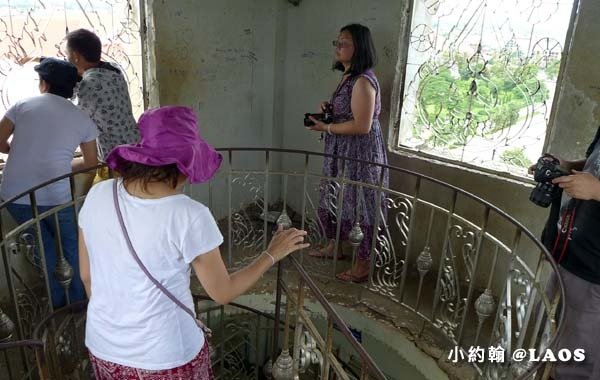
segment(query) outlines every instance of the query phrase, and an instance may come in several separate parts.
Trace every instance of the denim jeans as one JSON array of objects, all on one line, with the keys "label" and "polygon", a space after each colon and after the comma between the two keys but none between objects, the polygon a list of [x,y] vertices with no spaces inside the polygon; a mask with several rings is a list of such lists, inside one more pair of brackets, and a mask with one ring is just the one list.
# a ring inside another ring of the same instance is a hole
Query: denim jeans
[{"label": "denim jeans", "polygon": [[[85,299],[85,293],[83,285],[80,278],[78,256],[78,234],[74,216],[74,209],[72,206],[63,209],[57,212],[60,231],[60,240],[64,257],[73,269],[73,276],[69,288],[69,302],[73,302]],[[41,234],[45,256],[46,267],[53,307],[58,308],[64,306],[67,302],[65,290],[58,281],[54,273],[57,261],[57,249],[58,241],[54,213],[40,221]],[[19,225],[33,218],[31,205],[18,204],[12,203],[7,206],[8,211]],[[38,206],[38,214],[45,212],[57,206]],[[36,237],[32,227],[28,232]],[[37,257],[39,257],[39,250],[36,250]]]}]

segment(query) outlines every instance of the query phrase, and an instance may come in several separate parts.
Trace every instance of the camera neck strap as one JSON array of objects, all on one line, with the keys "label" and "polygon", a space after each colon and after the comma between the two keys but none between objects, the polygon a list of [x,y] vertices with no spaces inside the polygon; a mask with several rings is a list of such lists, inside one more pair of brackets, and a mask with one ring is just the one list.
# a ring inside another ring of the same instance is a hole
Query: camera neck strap
[{"label": "camera neck strap", "polygon": [[[555,258],[559,264],[562,261],[566,252],[573,228],[576,212],[576,208],[577,203],[573,202],[574,204],[570,207],[566,207],[563,211],[561,218],[560,228],[557,234],[553,248],[551,252],[551,256]],[[559,256],[558,253],[558,248],[562,240],[562,247]]]},{"label": "camera neck strap", "polygon": [[138,265],[142,271],[153,284],[176,305],[193,318],[200,329],[204,332],[206,336],[210,337],[212,333],[210,329],[199,319],[196,316],[192,310],[181,302],[152,275],[140,259],[132,244],[127,230],[124,221],[122,214],[118,195],[117,186],[118,179],[114,179],[113,186],[113,195],[114,205],[119,222],[126,242],[130,252],[134,260]]}]

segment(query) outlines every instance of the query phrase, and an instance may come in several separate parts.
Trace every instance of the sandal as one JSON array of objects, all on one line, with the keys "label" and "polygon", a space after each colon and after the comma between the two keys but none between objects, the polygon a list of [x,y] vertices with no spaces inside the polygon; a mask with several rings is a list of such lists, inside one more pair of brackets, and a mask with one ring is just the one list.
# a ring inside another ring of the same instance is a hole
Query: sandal
[{"label": "sandal", "polygon": [[344,272],[342,272],[336,275],[336,278],[341,281],[345,282],[362,283],[367,282],[369,277],[369,273],[368,272],[365,274],[361,276],[356,276],[350,272],[350,270]]}]

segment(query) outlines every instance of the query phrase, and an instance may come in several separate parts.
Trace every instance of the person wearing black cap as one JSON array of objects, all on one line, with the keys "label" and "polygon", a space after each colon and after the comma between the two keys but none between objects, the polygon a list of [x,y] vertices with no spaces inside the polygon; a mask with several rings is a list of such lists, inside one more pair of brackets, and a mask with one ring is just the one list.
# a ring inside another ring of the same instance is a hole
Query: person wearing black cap
[{"label": "person wearing black cap", "polygon": [[[102,60],[102,44],[100,39],[94,32],[84,29],[78,29],[68,33],[65,38],[66,44],[66,57],[69,62],[76,66],[78,72],[82,77],[81,81],[75,91],[75,102],[79,108],[86,112],[96,124],[99,132],[98,141],[98,157],[102,161],[116,145],[137,143],[139,139],[139,131],[133,114],[127,81],[121,69],[113,64]],[[108,178],[108,168],[98,169],[98,175],[94,182]],[[40,61],[45,57],[31,57],[27,56],[20,59],[17,63],[22,64],[32,61]]]},{"label": "person wearing black cap", "polygon": [[[0,121],[0,152],[8,154],[0,186],[0,196],[2,200],[12,202],[6,207],[17,223],[21,224],[31,219],[33,214],[29,196],[14,199],[18,195],[40,184],[65,174],[98,165],[96,139],[98,134],[96,126],[89,116],[73,104],[70,100],[79,77],[76,67],[68,62],[53,58],[45,58],[34,69],[39,75],[39,88],[41,95],[21,100],[10,107]],[[85,298],[83,286],[79,278],[77,235],[73,206],[57,211],[60,231],[60,248],[65,258],[74,270],[69,290],[69,302]],[[53,307],[60,307],[67,302],[66,294],[54,274],[57,258],[56,245],[57,235],[53,215],[41,221],[40,230],[43,244],[45,261]],[[69,179],[64,179],[50,184],[34,192],[39,214],[71,200]],[[83,153],[81,158],[72,158],[78,145]]]}]

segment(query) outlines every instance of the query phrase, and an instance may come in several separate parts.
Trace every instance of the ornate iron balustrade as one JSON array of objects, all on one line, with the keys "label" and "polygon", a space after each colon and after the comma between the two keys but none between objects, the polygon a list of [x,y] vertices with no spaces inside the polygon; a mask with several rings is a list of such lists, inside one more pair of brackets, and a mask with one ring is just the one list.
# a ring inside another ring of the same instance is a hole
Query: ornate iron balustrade
[{"label": "ornate iron balustrade", "polygon": [[[334,378],[345,379],[353,379],[344,366],[341,360],[334,353],[334,327],[341,331],[345,343],[349,343],[352,351],[360,357],[360,379],[373,379],[384,380],[388,378],[375,363],[373,359],[365,349],[357,340],[346,323],[325,297],[319,288],[296,258],[289,257],[293,270],[298,273],[297,288],[297,294],[290,288],[289,283],[283,279],[281,262],[278,266],[276,304],[280,306],[282,294],[286,296],[284,335],[282,351],[273,366],[273,378],[278,379],[294,379],[311,364],[319,364],[319,370],[318,379],[329,379],[331,374],[335,374]],[[316,326],[311,316],[305,309],[304,301],[307,296],[305,288],[309,290],[313,296],[324,309],[327,322],[325,338]],[[294,338],[292,346],[293,356],[289,355],[289,335],[292,307],[295,307]],[[275,321],[277,325],[280,317],[279,312],[280,308],[276,307]],[[279,347],[274,343],[273,351],[274,358]],[[275,332],[274,342],[278,342],[278,328]]]},{"label": "ornate iron balustrade", "polygon": [[[412,313],[422,324],[413,334],[419,336],[427,329],[441,334],[444,356],[458,346],[457,356],[467,361],[470,347],[499,348],[504,351],[505,363],[476,362],[472,364],[482,379],[548,377],[549,369],[544,363],[512,362],[510,358],[515,350],[533,348],[539,351],[552,347],[560,327],[557,305],[564,297],[562,282],[558,276],[558,293],[550,295],[545,292],[549,274],[557,272],[557,267],[546,250],[530,231],[512,217],[488,202],[449,184],[402,168],[337,157],[340,170],[336,178],[320,175],[324,154],[293,150],[249,148],[221,149],[226,158],[220,174],[207,185],[188,187],[189,194],[205,199],[223,220],[227,234],[227,259],[230,267],[238,267],[253,259],[266,247],[269,235],[269,223],[276,221],[308,230],[312,246],[327,243],[327,235],[319,214],[318,198],[325,186],[328,199],[321,203],[337,222],[334,239],[336,249],[344,244],[341,240],[341,219],[345,190],[357,193],[353,207],[356,213],[354,226],[348,237],[353,264],[357,258],[358,246],[370,235],[370,271],[367,283],[354,285],[350,298],[367,298],[377,295]],[[331,282],[338,270],[348,268],[334,255],[333,260],[316,259],[302,252],[294,257],[313,279],[321,278]],[[378,168],[382,174],[377,183],[365,183],[352,179],[347,171],[350,163]],[[361,227],[361,208],[367,208],[364,195],[368,191],[380,192],[372,209],[377,210],[371,232]],[[388,170],[393,186],[384,186],[383,171]],[[327,342],[308,328],[308,332],[316,342]],[[331,353],[320,343],[323,358]],[[296,316],[305,324],[305,315]]]},{"label": "ornate iron balustrade", "polygon": [[[335,236],[335,245],[345,247],[339,226],[344,191],[356,191],[356,216],[365,206],[364,193],[370,190],[383,194],[373,209],[378,210],[369,243],[371,250],[370,272],[366,284],[352,284],[351,296],[359,301],[366,296],[381,297],[397,306],[391,313],[407,310],[422,323],[415,336],[429,330],[440,333],[447,353],[452,346],[458,346],[465,359],[471,346],[498,346],[506,351],[507,359],[515,349],[551,347],[559,329],[556,305],[565,296],[559,279],[559,292],[553,298],[545,294],[546,276],[556,271],[556,266],[547,252],[531,233],[511,217],[487,202],[448,184],[404,169],[336,157],[342,169],[337,177],[325,177],[319,174],[324,154],[278,149],[236,148],[221,150],[227,158],[217,176],[207,184],[187,186],[188,194],[208,205],[222,222],[222,231],[226,237],[225,252],[227,266],[232,269],[249,262],[267,246],[272,221],[309,230],[309,239],[314,246],[328,241],[318,214],[317,200],[319,187],[328,186],[327,211],[338,221]],[[73,205],[77,211],[85,197],[76,195],[75,175],[68,175],[73,196],[71,202],[40,214],[34,211],[34,219],[9,230],[1,224],[3,238],[0,244],[10,303],[0,314],[0,339],[4,342],[12,341],[13,355],[4,355],[4,365],[12,365],[15,373],[11,378],[35,378],[35,351],[15,344],[31,337],[35,326],[53,310],[48,295],[47,270],[41,251],[39,221],[45,217],[55,217],[57,211]],[[291,362],[293,374],[299,371],[299,363],[317,357],[322,357],[324,379],[332,371],[344,378],[332,349],[331,332],[317,332],[301,305],[308,296],[320,301],[325,299],[315,280],[330,280],[345,265],[335,257],[330,261],[311,257],[302,251],[291,260],[291,271],[299,275],[297,297],[293,296],[291,283],[282,280],[282,267],[278,272],[275,318],[279,325],[282,293],[286,293],[286,314],[290,319],[293,306],[297,310],[293,326],[297,329],[291,349],[298,363]],[[548,372],[543,363],[535,363],[530,367],[508,361],[502,364],[473,363],[481,378],[543,378]],[[380,183],[362,183],[347,177],[346,168],[349,162],[375,166],[388,171],[393,181],[401,180],[399,185],[387,187]],[[361,348],[352,343],[363,363],[363,375],[380,379],[383,374]],[[353,263],[362,240],[367,236],[359,221],[349,239]],[[346,331],[339,317],[325,307],[329,324]],[[279,329],[273,329],[271,356],[275,357],[280,346]],[[56,269],[66,283],[69,279],[69,269],[60,259]],[[289,323],[281,349],[289,351]],[[35,190],[48,184],[43,184],[25,194],[35,206]]]},{"label": "ornate iron balustrade", "polygon": [[[63,289],[68,289],[74,272],[64,257],[61,239],[57,239],[57,259],[55,268],[47,268],[45,258],[41,224],[44,219],[49,223],[54,223],[55,233],[61,235],[58,220],[58,213],[62,210],[73,209],[75,221],[77,217],[77,211],[85,197],[76,193],[76,174],[81,174],[80,180],[85,184],[87,178],[95,172],[99,166],[85,171],[64,175],[41,184],[0,204],[0,211],[3,215],[0,225],[0,253],[2,257],[2,282],[9,298],[4,310],[0,309],[0,347],[3,352],[3,360],[0,360],[0,372],[6,372],[9,379],[37,379],[36,354],[35,348],[40,344],[30,342],[34,334],[34,329],[47,317],[54,312],[49,289],[48,273],[55,273]],[[69,181],[71,192],[71,201],[67,203],[42,212],[38,210],[35,191],[61,180]],[[32,212],[31,219],[10,229],[6,222],[8,204],[22,197],[27,197],[30,203]],[[70,303],[68,292],[65,292],[68,305]]]}]

